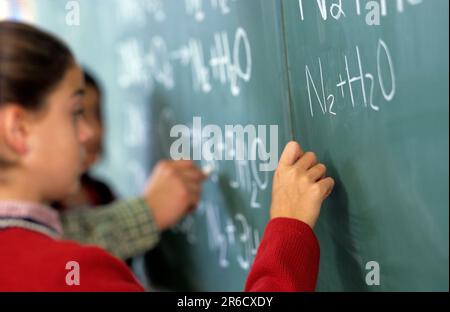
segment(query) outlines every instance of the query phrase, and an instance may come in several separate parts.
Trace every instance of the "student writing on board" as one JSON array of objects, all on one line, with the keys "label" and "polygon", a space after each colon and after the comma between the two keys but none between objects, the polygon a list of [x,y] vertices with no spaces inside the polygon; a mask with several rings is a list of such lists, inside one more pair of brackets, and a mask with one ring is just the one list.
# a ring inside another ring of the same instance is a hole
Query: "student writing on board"
[{"label": "student writing on board", "polygon": [[[0,240],[3,250],[0,260],[0,290],[19,291],[29,290],[34,291],[142,291],[142,287],[123,263],[101,249],[93,247],[83,247],[78,244],[60,239],[61,229],[58,213],[48,206],[49,202],[61,200],[78,189],[78,177],[82,172],[83,144],[90,136],[90,129],[82,116],[81,101],[84,90],[84,81],[82,73],[69,49],[55,38],[33,27],[18,23],[0,22],[0,60],[1,64],[0,125]],[[323,200],[329,195],[334,185],[334,180],[325,176],[326,167],[319,163],[313,153],[304,153],[296,142],[287,144],[274,177],[271,217],[246,284],[246,291],[299,290],[314,290],[318,271],[319,247],[312,230],[318,217]],[[194,180],[203,180],[201,174],[189,160],[172,165],[166,162],[157,169],[149,187],[155,189],[157,194],[153,204],[158,204],[163,201],[174,210],[179,203],[168,202],[163,194],[171,193],[174,179],[181,168],[189,168]],[[195,203],[199,194],[193,189],[183,195],[189,202]],[[68,274],[67,268],[82,267],[84,274],[80,281],[80,276]]]},{"label": "student writing on board", "polygon": [[[65,239],[75,240],[83,244],[95,245],[105,249],[114,255],[124,260],[143,253],[156,245],[160,238],[160,232],[170,227],[186,214],[195,202],[199,194],[198,185],[202,180],[194,181],[189,177],[181,179],[195,169],[190,166],[178,166],[181,162],[167,162],[159,166],[154,179],[158,180],[158,175],[162,175],[173,166],[177,166],[178,177],[178,187],[171,185],[167,187],[173,190],[170,196],[178,205],[167,208],[167,198],[155,203],[155,183],[150,183],[142,196],[123,200],[115,200],[114,196],[108,186],[100,181],[93,179],[88,173],[89,168],[95,163],[100,156],[102,148],[102,138],[103,134],[101,116],[101,105],[102,93],[98,82],[88,73],[84,71],[85,85],[85,92],[82,102],[84,113],[84,117],[91,130],[91,134],[84,144],[86,155],[83,165],[83,174],[80,179],[81,185],[80,190],[61,201],[52,205],[61,212],[61,220]],[[188,187],[197,189],[189,193],[194,194],[195,198],[180,199],[177,193],[186,191]],[[177,179],[171,179],[166,183],[175,183]]]},{"label": "student writing on board", "polygon": [[[81,178],[81,186],[78,191],[54,206],[60,210],[65,239],[75,240],[81,243],[96,245],[105,249],[114,255],[122,259],[128,259],[143,253],[156,245],[160,238],[160,233],[167,226],[161,227],[161,218],[165,218],[159,214],[155,220],[154,207],[150,208],[149,202],[152,197],[151,189],[140,197],[123,200],[116,200],[108,185],[90,176],[89,170],[101,156],[102,152],[103,130],[102,113],[101,109],[103,95],[99,82],[85,70],[84,74],[85,82],[85,94],[82,102],[84,110],[84,116],[92,131],[90,138],[85,143],[86,156],[84,164],[84,172]],[[169,226],[183,216],[187,212],[183,210],[177,210],[173,217],[173,221],[165,222]]]}]

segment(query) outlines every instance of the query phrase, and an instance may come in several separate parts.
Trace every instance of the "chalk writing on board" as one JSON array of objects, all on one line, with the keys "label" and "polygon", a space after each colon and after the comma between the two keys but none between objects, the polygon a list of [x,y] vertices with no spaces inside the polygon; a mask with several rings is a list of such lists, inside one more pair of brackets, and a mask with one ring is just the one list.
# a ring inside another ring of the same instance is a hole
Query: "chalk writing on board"
[{"label": "chalk writing on board", "polygon": [[[217,205],[208,200],[202,200],[195,214],[187,217],[178,225],[174,228],[173,232],[184,234],[189,244],[195,244],[197,241],[197,237],[195,232],[198,227],[197,222],[206,223],[206,226],[209,250],[217,253],[217,260],[219,267],[225,268],[229,267],[231,261],[235,261],[241,269],[248,271],[256,254],[257,249],[260,243],[260,234],[259,230],[250,225],[246,217],[241,213],[237,213],[232,217],[228,216],[222,217]],[[230,251],[232,249],[236,252],[232,255]]]},{"label": "chalk writing on board", "polygon": [[[195,213],[187,217],[174,228],[173,232],[183,234],[189,244],[196,244],[198,240],[197,229],[206,224],[209,251],[216,252],[218,267],[229,268],[231,260],[244,270],[249,270],[260,241],[260,234],[256,227],[250,223],[244,213],[239,213],[228,215],[216,198],[211,198],[205,193]],[[255,213],[265,213],[259,199],[261,193],[268,189],[270,179],[267,171],[259,171],[259,160],[207,160],[202,159],[200,164],[202,168],[206,167],[210,168],[210,174],[208,179],[209,187],[215,188],[220,192],[224,185],[243,194],[248,208]],[[161,141],[169,141],[170,126],[176,123],[174,112],[168,107],[160,112],[158,130]],[[218,147],[232,159],[237,145],[244,146],[246,154],[251,152],[247,149],[257,149],[260,143],[257,138],[250,144],[237,140],[243,140],[233,132],[225,132],[226,137],[232,136],[236,143],[230,145],[223,144]],[[190,136],[194,136],[194,131],[202,131],[191,124],[188,124]],[[194,140],[191,148],[196,149],[196,144],[202,144],[202,141]],[[223,178],[227,172],[225,184]]]},{"label": "chalk writing on board", "polygon": [[173,69],[169,59],[169,52],[165,42],[162,37],[157,36],[153,38],[150,43],[149,53],[146,58],[147,63],[149,67],[149,70],[152,75],[153,79],[164,86],[168,89],[173,89],[175,84],[174,79]]},{"label": "chalk writing on board", "polygon": [[212,160],[208,161],[201,161],[204,167],[206,162],[213,170],[210,176],[211,183],[218,183],[219,179],[219,175],[223,167],[231,170],[231,176],[227,184],[233,189],[238,190],[248,195],[248,204],[250,208],[261,208],[260,200],[259,198],[261,193],[267,189],[268,185],[268,172],[266,171],[260,172],[257,168],[257,161],[242,160],[226,161],[220,161]]},{"label": "chalk writing on board", "polygon": [[[386,17],[391,9],[398,13],[403,13],[408,6],[415,6],[422,3],[424,0],[383,0],[369,1],[353,0],[353,2],[350,0],[345,1],[341,0],[333,0],[329,1],[325,0],[306,0],[308,1],[298,0],[299,13],[301,22],[307,20],[307,15],[315,15],[316,12],[309,12],[304,5],[307,2],[316,3],[315,9],[320,13],[321,18],[325,21],[330,19],[339,20],[344,18],[351,14],[355,14],[359,16],[363,14],[364,10],[369,11],[377,10],[382,17]],[[369,12],[366,14],[370,14],[373,12]],[[349,6],[353,4],[353,7]]]},{"label": "chalk writing on board", "polygon": [[[364,65],[359,47],[357,45],[353,54],[354,62],[350,62],[348,55],[343,55],[345,66],[336,78],[337,83],[333,86],[329,86],[325,85],[325,81],[329,81],[325,71],[326,67],[319,56],[315,72],[317,79],[314,79],[310,65],[305,65],[306,86],[311,117],[314,117],[314,107],[319,107],[322,114],[337,115],[336,106],[340,97],[343,101],[349,99],[352,108],[356,108],[361,101],[363,106],[378,112],[381,107],[374,103],[375,92],[378,87],[385,101],[389,102],[394,99],[396,91],[396,79],[394,66],[392,56],[386,43],[380,39],[377,46],[375,56],[377,67],[377,71],[375,75],[365,70]],[[357,87],[363,99],[358,100],[355,95]],[[335,88],[336,92],[331,91],[331,87]]]},{"label": "chalk writing on board", "polygon": [[199,91],[204,93],[208,93],[212,90],[211,79],[209,70],[205,61],[205,55],[202,42],[200,40],[191,38],[187,44],[176,50],[171,53],[171,59],[175,61],[179,61],[182,66],[191,66],[192,78],[193,86],[194,90]]},{"label": "chalk writing on board", "polygon": [[117,8],[117,14],[120,20],[129,24],[140,27],[145,26],[148,17],[152,18],[158,22],[162,22],[166,20],[166,15],[164,7],[164,0],[147,0],[131,1],[116,0]]},{"label": "chalk writing on board", "polygon": [[[241,136],[231,129],[227,129],[225,132],[226,139],[235,142],[235,144],[225,144],[219,141],[217,153],[225,154],[225,159],[230,159],[230,161],[220,160],[214,158],[207,160],[202,158],[200,166],[211,168],[211,172],[209,177],[211,182],[218,185],[219,181],[219,175],[224,171],[230,172],[228,183],[229,187],[248,195],[248,204],[250,208],[261,208],[259,197],[261,193],[267,189],[269,182],[269,176],[268,171],[260,171],[260,165],[263,163],[259,157],[251,158],[247,156],[251,153],[258,155],[256,151],[260,148],[265,149],[264,143],[258,138],[252,138],[253,141],[246,144]],[[191,125],[190,135],[202,138],[201,140],[193,140],[192,149],[198,149],[199,145],[203,145],[207,137],[202,137],[201,133],[194,133],[202,130],[197,129]],[[241,147],[245,156],[241,159],[234,157],[237,147]],[[188,160],[190,155],[186,155]]]},{"label": "chalk writing on board", "polygon": [[119,57],[120,63],[119,71],[117,79],[119,87],[124,88],[134,87],[134,86],[146,88],[151,88],[153,85],[151,74],[146,68],[145,55],[141,44],[136,38],[129,38],[124,41],[119,43],[117,49],[117,53]]},{"label": "chalk writing on board", "polygon": [[[233,172],[234,172],[233,176],[229,183],[230,187],[244,191],[248,194],[250,194],[250,199],[249,206],[252,208],[262,208],[258,200],[259,193],[266,190],[268,186],[269,178],[267,171],[260,171],[256,168],[258,168],[257,160],[248,160],[247,158],[243,160],[235,160],[232,164],[234,168]],[[257,145],[261,142],[257,139],[252,142],[252,147],[253,151],[257,149]],[[236,151],[232,150],[228,152],[234,153]],[[240,142],[237,144],[242,144],[245,142]]]},{"label": "chalk writing on board", "polygon": [[122,88],[139,87],[147,89],[151,89],[154,85],[154,83],[158,83],[162,85],[167,89],[172,89],[175,85],[172,65],[168,57],[168,53],[166,44],[163,38],[157,36],[152,38],[148,46],[148,50],[144,49],[143,43],[134,38],[129,38],[123,41],[118,44],[117,53],[119,54],[120,66],[120,70],[118,76],[118,85]]},{"label": "chalk writing on board", "polygon": [[185,11],[188,16],[193,16],[196,21],[201,22],[205,19],[206,15],[205,10],[205,4],[209,4],[212,9],[219,12],[224,15],[230,14],[231,10],[230,6],[231,2],[235,2],[238,0],[185,0]]},{"label": "chalk writing on board", "polygon": [[229,38],[227,32],[216,32],[214,35],[214,43],[210,48],[210,56],[207,60],[202,42],[194,38],[189,39],[188,43],[171,52],[171,59],[179,62],[183,66],[191,66],[193,85],[194,89],[208,94],[212,89],[211,80],[219,81],[222,85],[229,84],[231,93],[235,96],[239,95],[241,90],[240,81],[247,82],[251,80],[252,66],[252,54],[250,42],[247,33],[243,28],[239,27],[235,33],[233,42],[230,44]]},{"label": "chalk writing on board", "polygon": [[204,93],[210,93],[213,88],[212,82],[216,81],[221,85],[228,85],[232,95],[237,96],[241,93],[242,83],[250,82],[252,73],[252,54],[250,42],[246,31],[239,27],[234,34],[234,39],[230,43],[227,32],[218,32],[213,35],[214,42],[209,49],[209,58],[201,40],[193,38],[189,39],[187,43],[174,50],[169,49],[163,37],[156,36],[151,39],[147,47],[140,41],[135,38],[128,38],[118,44],[117,49],[120,62],[118,78],[118,85],[122,88],[139,87],[149,89],[153,88],[155,83],[159,84],[169,90],[173,89],[176,85],[174,74],[174,66],[178,64],[183,67],[189,67],[192,74],[192,85],[194,90]]}]

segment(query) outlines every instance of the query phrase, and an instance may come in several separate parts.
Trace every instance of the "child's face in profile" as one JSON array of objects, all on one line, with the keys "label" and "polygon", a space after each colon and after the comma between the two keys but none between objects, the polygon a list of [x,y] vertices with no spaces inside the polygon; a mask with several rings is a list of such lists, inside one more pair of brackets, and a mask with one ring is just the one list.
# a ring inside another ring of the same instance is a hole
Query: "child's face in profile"
[{"label": "child's face in profile", "polygon": [[83,100],[83,106],[85,114],[85,119],[88,125],[91,130],[91,135],[85,143],[86,155],[84,167],[86,171],[97,161],[101,154],[102,150],[103,129],[101,119],[100,112],[101,98],[99,93],[96,88],[91,85],[87,84],[85,90],[85,94]]},{"label": "child's face in profile", "polygon": [[52,201],[61,199],[78,190],[79,184],[79,178],[83,170],[83,164],[85,156],[85,150],[83,144],[88,140],[91,133],[83,117],[82,101],[84,92],[84,80],[82,72],[78,66],[74,64],[66,73],[63,79],[48,97],[44,108],[35,115],[35,119],[30,128],[29,145],[29,151],[26,156],[24,162],[31,178],[43,201]]}]

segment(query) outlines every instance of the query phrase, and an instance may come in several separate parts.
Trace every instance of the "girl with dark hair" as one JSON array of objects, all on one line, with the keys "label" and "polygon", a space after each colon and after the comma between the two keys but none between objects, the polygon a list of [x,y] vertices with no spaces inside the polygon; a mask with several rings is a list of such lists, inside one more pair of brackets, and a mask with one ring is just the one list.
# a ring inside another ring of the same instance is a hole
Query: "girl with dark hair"
[{"label": "girl with dark hair", "polygon": [[[82,102],[85,89],[83,73],[68,48],[56,38],[31,26],[13,22],[0,22],[0,245],[2,249],[0,256],[0,290],[63,291],[138,291],[143,290],[124,263],[99,248],[87,247],[60,239],[63,234],[58,212],[48,206],[51,202],[60,201],[79,189],[79,177],[83,173],[86,154],[84,145],[93,134],[84,118]],[[163,229],[178,220],[191,206],[196,204],[200,195],[200,185],[205,177],[191,162],[165,162],[155,169],[147,194],[157,226]],[[71,280],[75,273],[66,271],[76,263],[83,272],[80,284],[78,279]]]}]

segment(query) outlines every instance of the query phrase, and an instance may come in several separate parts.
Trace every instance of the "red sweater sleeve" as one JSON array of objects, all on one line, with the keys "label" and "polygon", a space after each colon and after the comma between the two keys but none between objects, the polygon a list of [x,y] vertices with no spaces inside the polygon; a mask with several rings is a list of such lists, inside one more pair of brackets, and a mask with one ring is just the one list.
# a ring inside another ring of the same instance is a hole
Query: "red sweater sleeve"
[{"label": "red sweater sleeve", "polygon": [[318,271],[320,252],[318,241],[311,228],[306,224],[298,220],[285,218],[277,218],[270,221],[266,228],[254,262],[249,274],[245,287],[245,291],[256,292],[263,292],[284,291],[288,292],[299,291],[314,291],[316,286]]}]

